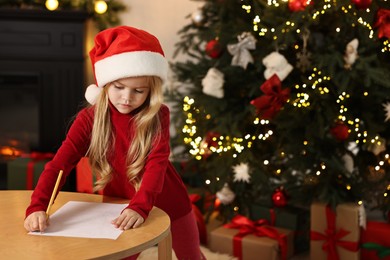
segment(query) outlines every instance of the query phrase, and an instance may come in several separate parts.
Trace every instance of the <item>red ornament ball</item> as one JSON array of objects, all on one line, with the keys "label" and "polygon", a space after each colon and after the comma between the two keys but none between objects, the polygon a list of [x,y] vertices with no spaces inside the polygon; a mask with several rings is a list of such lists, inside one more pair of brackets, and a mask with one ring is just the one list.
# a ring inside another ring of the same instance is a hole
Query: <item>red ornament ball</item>
[{"label": "red ornament ball", "polygon": [[372,2],[372,0],[351,0],[352,3],[355,4],[356,8],[361,9],[366,9],[370,7]]},{"label": "red ornament ball", "polygon": [[297,12],[305,10],[308,4],[308,0],[289,0],[288,2],[288,6],[289,10],[293,12]]},{"label": "red ornament ball", "polygon": [[208,42],[205,48],[205,52],[212,58],[216,59],[217,58],[222,54],[223,50],[222,46],[218,40],[216,39],[215,39]]},{"label": "red ornament ball", "polygon": [[275,190],[272,196],[272,199],[274,206],[279,207],[283,207],[287,205],[287,195],[285,193],[283,189],[278,188],[278,189]]},{"label": "red ornament ball", "polygon": [[336,140],[341,141],[342,141],[346,140],[349,136],[349,128],[344,123],[340,122],[338,123],[330,129],[330,132]]}]

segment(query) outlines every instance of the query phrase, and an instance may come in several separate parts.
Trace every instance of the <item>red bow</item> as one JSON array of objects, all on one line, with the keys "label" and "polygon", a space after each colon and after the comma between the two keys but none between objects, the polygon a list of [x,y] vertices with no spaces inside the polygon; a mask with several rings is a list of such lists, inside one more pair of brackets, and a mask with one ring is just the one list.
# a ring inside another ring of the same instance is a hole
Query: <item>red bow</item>
[{"label": "red bow", "polygon": [[255,106],[257,110],[257,114],[261,114],[262,118],[267,119],[271,119],[279,112],[282,107],[288,100],[290,94],[290,90],[286,89],[282,90],[281,82],[278,76],[275,73],[272,77],[262,84],[260,88],[264,94],[264,95],[257,98],[251,101],[250,103]]},{"label": "red bow", "polygon": [[335,226],[335,213],[327,205],[326,210],[327,227],[325,230],[325,235],[315,231],[311,231],[311,240],[323,240],[325,241],[322,246],[322,250],[328,253],[327,260],[339,260],[339,256],[337,252],[337,246],[342,247],[350,251],[356,252],[359,246],[358,242],[342,241],[340,240],[351,232],[345,230],[341,228],[336,233]]},{"label": "red bow", "polygon": [[378,32],[378,36],[379,38],[386,37],[390,39],[390,10],[386,9],[379,9],[377,12],[377,18],[374,27],[379,27]]},{"label": "red bow", "polygon": [[33,189],[34,175],[34,167],[36,162],[44,160],[51,160],[54,156],[54,154],[52,153],[45,153],[37,152],[33,152],[26,156],[31,159],[27,164],[27,169],[26,184],[26,188],[27,190],[31,190]]},{"label": "red bow", "polygon": [[280,234],[275,228],[268,226],[264,225],[268,225],[268,221],[264,219],[261,219],[257,221],[253,221],[241,215],[236,215],[231,221],[231,223],[225,224],[224,227],[229,228],[239,229],[239,233],[234,236],[233,241],[233,254],[240,259],[242,259],[242,238],[247,235],[252,234],[261,237],[265,236],[274,239],[278,241],[281,251],[281,259],[287,259],[287,238],[285,234]]}]

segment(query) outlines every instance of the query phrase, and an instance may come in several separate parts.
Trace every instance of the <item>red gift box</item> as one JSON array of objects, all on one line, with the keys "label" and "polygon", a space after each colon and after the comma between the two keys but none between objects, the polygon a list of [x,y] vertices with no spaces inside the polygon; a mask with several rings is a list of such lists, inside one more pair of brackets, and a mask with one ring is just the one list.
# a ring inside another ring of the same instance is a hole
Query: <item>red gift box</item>
[{"label": "red gift box", "polygon": [[[93,191],[94,183],[96,180],[95,176],[93,174],[87,157],[83,157],[78,163],[76,166],[76,188],[77,192],[88,193],[94,193]],[[98,194],[102,194],[102,190],[98,190]]]},{"label": "red gift box", "polygon": [[51,160],[54,156],[54,154],[53,153],[49,153],[31,152],[27,157],[31,159],[28,163],[27,165],[26,180],[26,188],[29,190],[33,189],[34,181],[34,167],[37,162],[46,161],[47,161]]},{"label": "red gift box", "polygon": [[382,222],[368,221],[367,224],[366,229],[363,229],[361,235],[361,260],[390,260],[390,224]]}]

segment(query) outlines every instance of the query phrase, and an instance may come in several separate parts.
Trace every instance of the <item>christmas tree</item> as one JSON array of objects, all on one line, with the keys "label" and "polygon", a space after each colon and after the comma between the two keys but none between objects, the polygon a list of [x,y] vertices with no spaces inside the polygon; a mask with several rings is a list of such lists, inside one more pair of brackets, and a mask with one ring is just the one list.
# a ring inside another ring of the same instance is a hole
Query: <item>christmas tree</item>
[{"label": "christmas tree", "polygon": [[250,1],[228,0],[206,0],[203,5],[188,16],[189,22],[179,33],[181,37],[177,45],[177,53],[187,54],[188,60],[173,63],[172,68],[178,84],[170,89],[168,95],[174,107],[172,119],[178,129],[173,144],[178,151],[174,156],[185,160],[183,175],[197,179],[216,199],[209,209],[219,204],[222,214],[229,218],[236,213],[247,215],[251,203],[268,202],[278,206],[289,204],[309,205],[313,201],[322,201],[335,205],[345,202],[362,202],[373,208],[379,208],[385,212],[390,209],[390,152],[390,3],[385,0],[254,0]]}]

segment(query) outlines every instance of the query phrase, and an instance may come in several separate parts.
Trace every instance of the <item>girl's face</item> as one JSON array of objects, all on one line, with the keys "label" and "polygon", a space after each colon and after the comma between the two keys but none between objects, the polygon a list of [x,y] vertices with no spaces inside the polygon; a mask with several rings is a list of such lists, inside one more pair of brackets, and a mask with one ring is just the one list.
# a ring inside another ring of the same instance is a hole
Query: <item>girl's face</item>
[{"label": "girl's face", "polygon": [[150,87],[148,83],[148,76],[142,76],[140,77],[131,77],[120,79],[109,84],[107,93],[110,101],[113,105],[119,112],[123,114],[127,114],[140,107],[144,103],[148,96],[150,91]]}]

